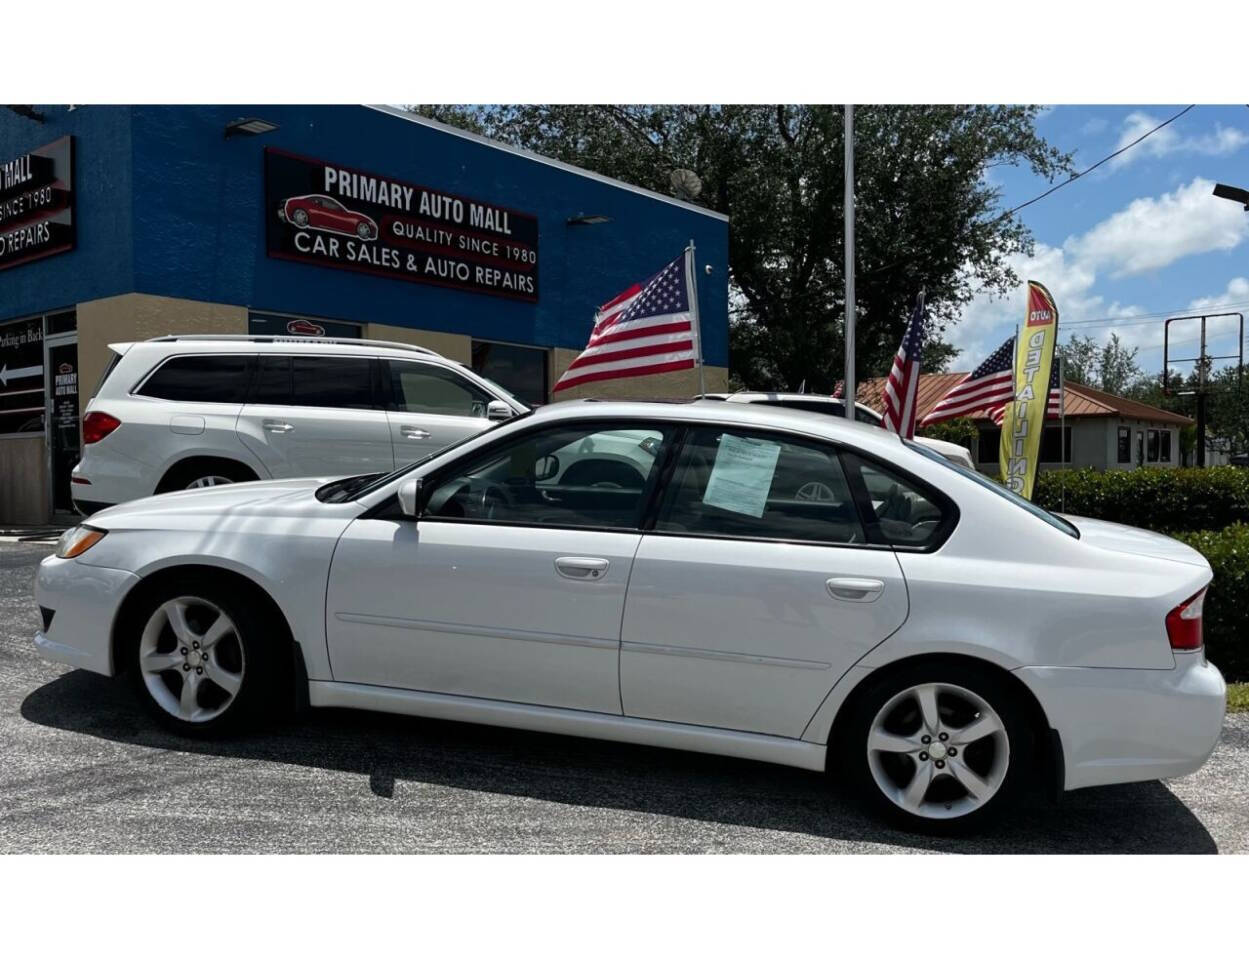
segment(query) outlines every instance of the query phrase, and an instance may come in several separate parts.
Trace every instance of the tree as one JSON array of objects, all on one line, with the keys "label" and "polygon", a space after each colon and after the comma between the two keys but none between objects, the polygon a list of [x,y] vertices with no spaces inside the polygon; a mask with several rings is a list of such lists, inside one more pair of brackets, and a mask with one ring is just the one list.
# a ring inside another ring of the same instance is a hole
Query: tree
[{"label": "tree", "polygon": [[[729,264],[732,375],[740,382],[758,388],[831,390],[843,368],[843,108],[829,105],[530,105],[520,106],[414,108],[426,115],[665,194],[673,169],[693,169],[704,183],[697,201],[730,217]],[[925,368],[941,369],[955,352],[941,339],[976,292],[1006,293],[1020,282],[1005,258],[1032,249],[1031,235],[1018,218],[998,213],[1000,192],[983,177],[992,166],[1024,164],[1050,180],[1070,170],[1070,157],[1049,145],[1034,129],[1037,108],[1028,106],[884,106],[856,107],[855,123],[857,358],[861,377],[885,375],[919,288],[926,288],[932,332],[925,350]]]},{"label": "tree", "polygon": [[1136,362],[1138,348],[1124,346],[1116,333],[1112,333],[1109,342],[1099,345],[1092,337],[1073,334],[1066,343],[1058,345],[1058,351],[1063,360],[1065,379],[1121,395],[1140,384],[1145,375]]}]

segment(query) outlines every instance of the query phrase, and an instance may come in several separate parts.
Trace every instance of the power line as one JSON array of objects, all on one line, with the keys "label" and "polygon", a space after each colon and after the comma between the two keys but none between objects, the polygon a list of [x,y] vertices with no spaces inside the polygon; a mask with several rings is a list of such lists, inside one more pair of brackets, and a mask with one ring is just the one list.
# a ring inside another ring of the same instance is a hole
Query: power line
[{"label": "power line", "polygon": [[1070,176],[1067,180],[1055,185],[1037,196],[1005,212],[1001,218],[1010,216],[1022,209],[1046,197],[1096,169],[1103,164],[1125,152],[1155,133],[1181,117],[1195,107],[1193,103],[1126,145],[1098,161],[1086,169]]}]

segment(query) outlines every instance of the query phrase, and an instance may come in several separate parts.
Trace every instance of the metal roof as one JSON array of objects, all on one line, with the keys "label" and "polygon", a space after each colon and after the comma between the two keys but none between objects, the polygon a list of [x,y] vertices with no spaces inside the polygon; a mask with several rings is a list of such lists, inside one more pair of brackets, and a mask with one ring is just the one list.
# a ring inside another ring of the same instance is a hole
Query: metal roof
[{"label": "metal roof", "polygon": [[[1194,422],[1191,418],[1144,403],[1115,395],[1067,380],[1064,390],[1064,416],[1069,417],[1117,417],[1188,426]],[[954,386],[967,376],[967,372],[921,374],[917,392],[917,421],[922,419]],[[878,411],[883,410],[884,378],[875,378],[858,385],[856,400]],[[968,415],[973,420],[991,420],[989,410],[980,410]]]}]

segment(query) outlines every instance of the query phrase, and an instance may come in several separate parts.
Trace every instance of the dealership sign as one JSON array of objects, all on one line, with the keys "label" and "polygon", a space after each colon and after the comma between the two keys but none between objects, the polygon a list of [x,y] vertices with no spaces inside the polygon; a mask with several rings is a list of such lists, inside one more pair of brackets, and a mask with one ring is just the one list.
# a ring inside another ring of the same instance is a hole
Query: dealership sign
[{"label": "dealership sign", "polygon": [[73,199],[73,138],[67,135],[52,143],[16,157],[0,162],[0,270],[73,249],[75,242]]},{"label": "dealership sign", "polygon": [[536,302],[538,298],[538,222],[536,217],[494,204],[267,148],[265,152],[266,236],[268,256],[358,271]]}]

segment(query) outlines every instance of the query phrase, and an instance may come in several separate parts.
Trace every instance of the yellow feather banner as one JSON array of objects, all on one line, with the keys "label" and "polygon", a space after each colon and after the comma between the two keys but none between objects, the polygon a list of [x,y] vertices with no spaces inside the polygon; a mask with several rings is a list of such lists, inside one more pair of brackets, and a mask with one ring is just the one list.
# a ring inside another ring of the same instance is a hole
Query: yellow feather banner
[{"label": "yellow feather banner", "polygon": [[1007,404],[1002,424],[999,458],[1002,476],[1008,488],[1030,500],[1037,472],[1057,336],[1058,310],[1048,290],[1039,282],[1029,281],[1025,324],[1017,338],[1015,364],[1015,394],[1013,402]]}]

